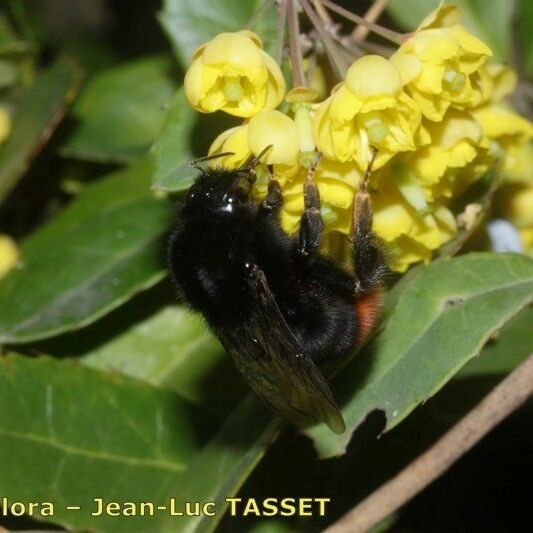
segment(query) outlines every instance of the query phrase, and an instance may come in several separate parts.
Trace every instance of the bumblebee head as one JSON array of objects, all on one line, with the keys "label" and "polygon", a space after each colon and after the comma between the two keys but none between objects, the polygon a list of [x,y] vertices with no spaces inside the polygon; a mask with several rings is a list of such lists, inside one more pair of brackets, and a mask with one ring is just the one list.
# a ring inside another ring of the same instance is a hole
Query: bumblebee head
[{"label": "bumblebee head", "polygon": [[[185,217],[205,214],[228,215],[250,212],[252,208],[251,192],[256,179],[256,174],[255,170],[262,157],[272,146],[267,146],[258,156],[250,158],[242,167],[236,169],[214,168],[198,168],[198,163],[214,158],[215,156],[210,156],[192,163],[202,172],[188,191],[182,211]],[[216,155],[217,157],[228,155],[228,153]]]},{"label": "bumblebee head", "polygon": [[246,167],[239,169],[230,170],[226,169],[211,169],[203,171],[188,191],[183,208],[184,215],[192,215],[206,213],[220,215],[226,214],[230,215],[236,213],[240,210],[249,210],[253,205],[250,197],[253,185],[256,179],[255,171]]}]

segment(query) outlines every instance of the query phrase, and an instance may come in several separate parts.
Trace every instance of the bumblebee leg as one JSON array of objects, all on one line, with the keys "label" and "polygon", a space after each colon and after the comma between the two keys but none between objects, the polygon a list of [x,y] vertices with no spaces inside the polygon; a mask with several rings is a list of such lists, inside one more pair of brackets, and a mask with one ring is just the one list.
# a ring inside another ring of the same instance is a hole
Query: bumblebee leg
[{"label": "bumblebee leg", "polygon": [[356,293],[364,293],[379,285],[387,269],[383,252],[379,243],[372,230],[372,222],[373,218],[370,197],[366,190],[376,152],[374,150],[372,158],[354,199],[352,241],[352,255],[356,278]]},{"label": "bumblebee leg", "polygon": [[282,195],[281,188],[278,181],[272,178],[269,181],[267,195],[260,205],[259,209],[261,214],[268,214],[274,212],[278,212],[281,208],[283,204],[283,199]]},{"label": "bumblebee leg", "polygon": [[304,211],[301,218],[298,242],[298,253],[305,258],[311,256],[316,250],[320,244],[324,227],[324,223],[320,211],[320,202],[318,189],[313,180],[314,173],[320,160],[320,155],[318,152],[315,160],[309,169],[304,188]]}]

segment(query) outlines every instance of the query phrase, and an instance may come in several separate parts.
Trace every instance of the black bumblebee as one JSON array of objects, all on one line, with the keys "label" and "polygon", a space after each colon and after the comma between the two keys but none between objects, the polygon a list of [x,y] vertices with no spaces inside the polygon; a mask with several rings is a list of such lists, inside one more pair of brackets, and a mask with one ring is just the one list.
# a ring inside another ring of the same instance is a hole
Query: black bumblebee
[{"label": "black bumblebee", "polygon": [[279,183],[271,177],[266,198],[260,202],[251,199],[251,191],[256,178],[255,169],[268,148],[239,169],[204,168],[190,189],[180,209],[180,227],[172,236],[169,249],[170,266],[181,296],[192,308],[202,314],[254,391],[283,417],[300,426],[323,420],[335,433],[343,433],[345,425],[331,391],[317,366],[342,355],[366,339],[375,321],[380,293],[380,283],[386,268],[382,252],[371,229],[372,219],[371,205],[365,188],[369,170],[355,200],[351,250],[353,269],[349,271],[318,250],[324,226],[321,216],[318,190],[312,180],[314,168],[310,169],[304,188],[305,207],[298,236],[292,237],[285,233],[280,224],[280,211],[283,201]]}]

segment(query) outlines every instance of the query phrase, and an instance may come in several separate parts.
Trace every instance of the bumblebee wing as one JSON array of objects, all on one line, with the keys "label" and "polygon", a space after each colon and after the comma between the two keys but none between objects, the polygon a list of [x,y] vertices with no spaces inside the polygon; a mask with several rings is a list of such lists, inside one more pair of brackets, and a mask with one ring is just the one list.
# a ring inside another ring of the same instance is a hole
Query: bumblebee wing
[{"label": "bumblebee wing", "polygon": [[305,353],[284,319],[270,290],[263,272],[255,267],[250,280],[250,286],[253,293],[254,308],[246,324],[241,325],[240,331],[218,332],[222,343],[235,360],[237,366],[257,395],[292,423],[302,426],[321,421],[326,423],[335,433],[342,433],[345,429],[345,424],[329,387],[321,373],[311,359]]}]

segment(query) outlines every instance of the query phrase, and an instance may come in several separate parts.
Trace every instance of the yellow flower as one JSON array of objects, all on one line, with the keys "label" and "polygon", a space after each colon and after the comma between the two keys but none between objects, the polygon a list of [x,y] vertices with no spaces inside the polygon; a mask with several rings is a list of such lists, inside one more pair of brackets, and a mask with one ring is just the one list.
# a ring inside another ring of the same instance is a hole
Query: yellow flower
[{"label": "yellow flower", "polygon": [[326,157],[343,162],[353,160],[362,168],[366,168],[371,158],[371,146],[379,151],[373,168],[379,168],[398,152],[414,150],[419,142],[419,131],[421,115],[418,107],[412,99],[403,92],[400,74],[390,62],[380,56],[368,55],[356,61],[348,71],[345,83],[318,107],[314,119],[314,134],[317,147]]},{"label": "yellow flower", "polygon": [[212,166],[221,166],[227,168],[237,168],[244,165],[251,154],[248,144],[247,132],[248,132],[247,124],[234,127],[227,130],[218,135],[212,143],[207,154],[211,156],[221,153],[228,152],[233,154],[223,157],[217,158],[212,161]]},{"label": "yellow flower", "polygon": [[0,278],[9,272],[15,265],[19,258],[19,252],[16,244],[9,236],[0,234]]},{"label": "yellow flower", "polygon": [[433,205],[423,213],[419,212],[407,201],[399,190],[391,183],[385,183],[371,195],[374,213],[374,223],[373,228],[377,235],[387,243],[390,253],[389,266],[393,271],[404,272],[410,264],[422,261],[426,263],[431,260],[432,252],[451,239],[457,230],[453,215],[445,206],[438,204]]},{"label": "yellow flower", "polygon": [[502,104],[489,104],[472,111],[473,116],[479,121],[482,126],[484,134],[490,141],[490,154],[500,162],[502,172],[506,178],[520,180],[523,175],[530,175],[533,161],[530,142],[533,137],[533,124]]},{"label": "yellow flower", "polygon": [[498,195],[502,193],[505,200],[505,213],[506,217],[519,227],[533,227],[533,179],[530,183],[514,184],[504,188]]},{"label": "yellow flower", "polygon": [[300,146],[299,131],[294,121],[286,115],[278,111],[273,110],[271,111],[263,111],[251,119],[248,124],[248,130],[247,134],[248,144],[252,153],[256,155],[263,151],[267,145],[272,145],[272,149],[265,154],[264,163],[268,164],[297,165]]},{"label": "yellow flower", "polygon": [[533,176],[529,173],[529,181],[518,182],[505,184],[496,194],[494,209],[496,216],[510,220],[517,228],[521,237],[524,249],[528,254],[533,254]]},{"label": "yellow flower", "polygon": [[425,117],[433,121],[440,121],[450,105],[462,109],[468,109],[479,105],[486,97],[483,87],[480,69],[492,54],[491,50],[480,40],[469,33],[459,24],[460,12],[456,6],[441,5],[426,18],[419,27],[391,58],[391,62],[395,64],[400,72],[410,94],[419,105]]},{"label": "yellow flower", "polygon": [[213,161],[213,165],[221,165],[228,168],[235,168],[243,165],[251,155],[259,155],[267,146],[272,145],[271,149],[264,155],[262,162],[268,165],[273,165],[278,176],[294,175],[299,169],[300,135],[298,128],[294,120],[277,110],[261,111],[247,123],[230,129],[220,134],[214,141],[209,150],[209,155],[225,152],[233,152],[233,155],[229,155]]},{"label": "yellow flower", "polygon": [[4,142],[9,135],[11,131],[11,118],[9,114],[6,109],[0,106],[0,144]]},{"label": "yellow flower", "polygon": [[516,72],[506,65],[495,63],[489,63],[480,68],[480,74],[482,78],[484,96],[485,94],[484,102],[492,101],[493,102],[498,102],[513,92],[517,85],[518,77]]},{"label": "yellow flower", "polygon": [[533,225],[532,227],[519,229],[520,236],[524,250],[528,255],[533,256]]},{"label": "yellow flower", "polygon": [[468,112],[451,109],[445,114],[441,122],[428,124],[427,130],[431,138],[431,144],[422,147],[414,153],[405,157],[403,162],[406,168],[414,175],[416,180],[424,189],[426,200],[431,201],[443,196],[447,198],[460,194],[474,181],[482,176],[488,170],[488,162],[485,156],[488,148],[488,141],[484,138],[481,124]]},{"label": "yellow flower", "polygon": [[230,114],[242,117],[250,117],[264,109],[273,109],[279,105],[285,93],[285,82],[280,69],[275,60],[262,49],[262,44],[257,35],[249,31],[242,31],[234,33],[222,33],[196,50],[193,55],[191,64],[185,76],[184,85],[186,97],[191,105],[200,112],[209,113],[222,110]]}]

